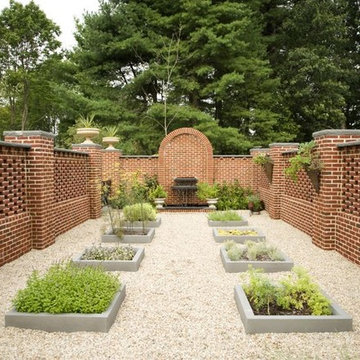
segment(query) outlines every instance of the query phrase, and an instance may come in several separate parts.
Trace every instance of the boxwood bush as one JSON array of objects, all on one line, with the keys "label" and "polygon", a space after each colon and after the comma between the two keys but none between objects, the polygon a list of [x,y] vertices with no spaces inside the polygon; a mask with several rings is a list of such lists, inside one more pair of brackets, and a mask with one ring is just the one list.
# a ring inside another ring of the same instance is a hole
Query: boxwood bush
[{"label": "boxwood bush", "polygon": [[124,219],[130,222],[141,221],[154,221],[156,218],[156,211],[152,206],[150,203],[139,203],[132,205],[128,205],[123,208]]},{"label": "boxwood bush", "polygon": [[218,190],[218,196],[217,194],[218,201],[216,205],[218,210],[230,210],[247,209],[247,203],[248,205],[247,196],[252,195],[252,191],[249,189],[241,187],[238,181],[233,181],[235,182],[228,184],[229,183],[217,184]]},{"label": "boxwood bush", "polygon": [[109,306],[121,284],[116,276],[108,274],[101,268],[86,267],[82,268],[75,266],[70,262],[52,265],[44,276],[40,276],[38,272],[34,271],[28,279],[26,288],[19,291],[13,300],[13,305],[18,312],[41,313],[43,312],[52,314],[69,313],[80,313],[84,314],[101,313],[105,311]]}]

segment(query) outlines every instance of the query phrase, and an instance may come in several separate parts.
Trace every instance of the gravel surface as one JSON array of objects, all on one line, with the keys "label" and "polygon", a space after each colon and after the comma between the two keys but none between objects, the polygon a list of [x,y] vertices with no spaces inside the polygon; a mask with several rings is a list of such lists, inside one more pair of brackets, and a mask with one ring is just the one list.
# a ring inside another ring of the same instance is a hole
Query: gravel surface
[{"label": "gravel surface", "polygon": [[[48,333],[41,331],[4,327],[4,313],[11,308],[11,300],[17,291],[25,286],[27,277],[33,269],[45,271],[53,262],[69,258],[79,253],[87,246],[99,242],[104,219],[90,220],[58,237],[55,244],[42,251],[34,250],[0,269],[1,292],[0,297],[1,310],[0,323],[0,359],[229,359],[360,359],[360,268],[337,253],[324,251],[314,246],[307,235],[280,220],[271,220],[266,213],[250,217],[249,224],[261,228],[270,242],[276,245],[297,264],[305,267],[328,294],[354,317],[354,331],[341,333],[273,334],[246,335],[233,298],[233,286],[240,282],[239,274],[225,274],[219,255],[220,244],[215,243],[205,213],[161,213],[162,225],[157,229],[153,242],[145,245],[145,257],[138,272],[132,273],[119,273],[120,278],[127,283],[127,296],[109,333]],[[269,274],[274,279],[281,277],[284,273]]]}]

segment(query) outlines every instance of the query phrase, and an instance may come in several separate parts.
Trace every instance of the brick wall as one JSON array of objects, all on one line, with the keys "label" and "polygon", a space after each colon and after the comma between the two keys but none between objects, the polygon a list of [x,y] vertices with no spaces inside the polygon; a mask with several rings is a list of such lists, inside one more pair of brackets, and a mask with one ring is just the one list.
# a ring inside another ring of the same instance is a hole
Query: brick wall
[{"label": "brick wall", "polygon": [[0,240],[0,266],[5,263],[13,260],[30,250],[32,246],[31,221],[30,215],[26,203],[26,157],[30,147],[13,146],[10,144],[1,143],[0,148]]}]

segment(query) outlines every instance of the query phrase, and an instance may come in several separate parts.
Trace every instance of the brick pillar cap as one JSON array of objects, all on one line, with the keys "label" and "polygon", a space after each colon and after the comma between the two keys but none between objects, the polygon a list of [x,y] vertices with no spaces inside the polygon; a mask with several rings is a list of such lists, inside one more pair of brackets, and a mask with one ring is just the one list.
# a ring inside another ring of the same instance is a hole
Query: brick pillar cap
[{"label": "brick pillar cap", "polygon": [[250,151],[251,152],[256,151],[265,152],[270,150],[270,148],[254,147],[255,148],[251,148]]},{"label": "brick pillar cap", "polygon": [[14,137],[29,137],[38,136],[50,138],[54,139],[56,135],[52,133],[39,130],[34,130],[36,131],[6,131],[2,134],[5,136]]},{"label": "brick pillar cap", "polygon": [[288,142],[290,143],[273,143],[269,144],[269,148],[278,147],[295,147],[299,146],[299,143],[292,143]]},{"label": "brick pillar cap", "polygon": [[80,143],[82,144],[72,144],[73,149],[74,147],[79,148],[93,148],[102,149],[102,146],[98,144],[86,144]]},{"label": "brick pillar cap", "polygon": [[350,130],[352,129],[327,129],[321,131],[315,132],[311,135],[315,138],[328,135],[359,135],[360,137],[360,130],[358,129]]},{"label": "brick pillar cap", "polygon": [[107,148],[102,151],[108,153],[110,152],[114,152],[119,153],[123,152],[119,149],[109,149]]}]

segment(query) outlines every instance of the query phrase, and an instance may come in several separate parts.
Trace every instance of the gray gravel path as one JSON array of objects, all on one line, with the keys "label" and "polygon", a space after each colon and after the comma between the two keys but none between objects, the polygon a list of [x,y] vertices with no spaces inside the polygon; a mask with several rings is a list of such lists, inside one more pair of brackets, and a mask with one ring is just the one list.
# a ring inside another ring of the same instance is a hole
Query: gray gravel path
[{"label": "gray gravel path", "polygon": [[[212,229],[207,226],[206,213],[183,213],[179,214],[163,213],[161,227],[157,228],[153,243],[145,245],[146,253],[139,271],[135,273],[118,273],[127,284],[127,296],[109,333],[51,333],[13,328],[4,328],[4,314],[11,306],[11,301],[17,290],[24,287],[29,274],[33,269],[46,270],[52,262],[71,257],[100,239],[100,230],[104,219],[90,220],[58,237],[54,245],[42,251],[32,251],[13,262],[0,268],[1,291],[0,296],[0,359],[6,359],[287,359],[360,359],[360,268],[335,252],[326,252],[314,246],[307,235],[279,220],[271,220],[266,214],[250,217],[250,224],[261,228],[271,243],[278,245],[281,250],[307,269],[324,290],[346,310],[354,316],[354,333],[277,334],[245,335],[242,324],[233,299],[233,286],[239,282],[239,274],[226,274],[220,260],[219,245],[212,239]],[[270,274],[275,280],[283,274]]]}]

